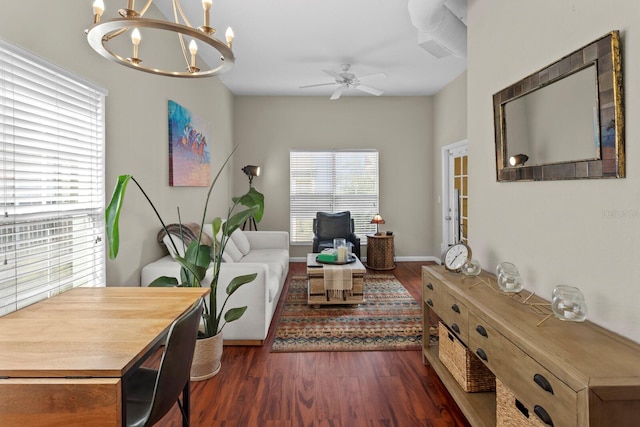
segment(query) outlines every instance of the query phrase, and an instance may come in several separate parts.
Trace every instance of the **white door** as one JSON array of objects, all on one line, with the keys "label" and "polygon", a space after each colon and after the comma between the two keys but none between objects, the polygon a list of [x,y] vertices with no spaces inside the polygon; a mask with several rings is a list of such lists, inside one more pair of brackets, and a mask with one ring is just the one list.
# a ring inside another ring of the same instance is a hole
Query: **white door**
[{"label": "white door", "polygon": [[450,246],[459,242],[467,242],[468,233],[468,141],[464,140],[459,142],[445,146],[442,150],[442,238],[441,251],[444,252]]}]

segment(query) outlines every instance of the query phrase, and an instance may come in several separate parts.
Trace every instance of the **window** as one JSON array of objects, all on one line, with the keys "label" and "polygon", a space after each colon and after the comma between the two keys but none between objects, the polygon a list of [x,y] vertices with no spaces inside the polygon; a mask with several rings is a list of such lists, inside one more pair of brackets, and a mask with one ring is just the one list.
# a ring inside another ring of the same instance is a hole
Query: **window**
[{"label": "window", "polygon": [[0,209],[0,316],[78,286],[105,286],[104,212],[104,107],[106,91],[25,51],[0,41]]},{"label": "window", "polygon": [[313,219],[318,211],[333,212],[350,211],[355,223],[355,232],[359,235],[375,232],[375,225],[370,223],[373,216],[378,212],[379,194],[378,175],[378,152],[374,150],[337,150],[327,151],[294,150],[290,152],[290,227],[291,243],[310,244],[313,238]]}]

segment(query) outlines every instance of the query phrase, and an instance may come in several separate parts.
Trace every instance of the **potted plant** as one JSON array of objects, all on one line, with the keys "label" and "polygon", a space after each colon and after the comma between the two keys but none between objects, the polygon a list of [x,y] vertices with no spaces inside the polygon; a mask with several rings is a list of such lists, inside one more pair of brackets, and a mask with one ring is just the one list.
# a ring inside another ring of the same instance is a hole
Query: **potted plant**
[{"label": "potted plant", "polygon": [[[217,297],[218,279],[224,251],[231,234],[252,215],[259,223],[264,211],[264,196],[252,187],[242,197],[232,197],[232,206],[228,209],[226,221],[217,216],[212,222],[213,234],[212,238],[213,242],[212,246],[201,244],[202,232],[212,191],[222,171],[235,151],[234,149],[219,170],[209,187],[203,211],[198,238],[190,242],[184,252],[184,256],[180,256],[175,240],[152,202],[140,184],[130,175],[120,175],[105,213],[109,255],[112,260],[117,257],[119,246],[119,218],[128,182],[133,181],[146,198],[170,240],[176,254],[175,260],[181,265],[180,279],[163,276],[153,281],[149,286],[186,286],[191,287],[208,286],[204,282],[208,268],[212,267],[212,277],[207,304],[203,313],[203,325],[196,347],[192,369],[192,380],[208,379],[219,371],[222,352],[222,330],[227,323],[240,319],[248,306],[236,307],[225,310],[228,299],[242,286],[256,279],[257,273],[235,277],[226,288],[226,296],[220,305]],[[205,357],[206,361],[201,363],[201,356]],[[180,214],[178,209],[178,219],[181,224]],[[244,208],[235,213],[239,207]]]}]

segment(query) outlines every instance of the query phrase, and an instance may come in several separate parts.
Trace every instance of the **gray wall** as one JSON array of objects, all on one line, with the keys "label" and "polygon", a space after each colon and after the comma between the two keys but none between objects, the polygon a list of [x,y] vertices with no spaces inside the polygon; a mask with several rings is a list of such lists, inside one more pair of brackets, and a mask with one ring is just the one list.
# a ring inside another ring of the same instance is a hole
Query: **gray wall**
[{"label": "gray wall", "polygon": [[[434,241],[433,192],[433,102],[431,97],[343,97],[337,101],[316,97],[261,97],[241,96],[235,98],[234,129],[235,141],[240,145],[238,155],[234,160],[234,170],[240,170],[244,162],[263,166],[262,175],[254,180],[254,186],[265,195],[265,215],[258,229],[289,229],[289,150],[297,148],[366,148],[379,150],[380,197],[380,212],[386,222],[380,230],[392,230],[395,235],[395,248],[397,257],[425,259],[433,254]],[[310,246],[291,246],[291,257],[302,257],[310,250]],[[235,194],[247,190],[248,180],[234,180]]]},{"label": "gray wall", "polygon": [[[447,145],[467,139],[467,72],[464,72],[438,93],[434,97],[434,141],[432,153],[433,161],[434,192],[436,196],[430,205],[433,213],[434,221],[434,237],[430,251],[437,256],[441,256],[442,230],[442,148]],[[469,227],[473,227],[473,219],[469,218]],[[469,194],[470,198],[474,198],[474,194]]]},{"label": "gray wall", "polygon": [[[91,2],[64,0],[49,2],[34,0],[24,0],[15,2],[5,2],[0,8],[0,37],[101,85],[110,91],[106,101],[106,194],[110,196],[118,174],[132,174],[139,180],[166,221],[171,222],[177,220],[176,207],[180,207],[183,218],[200,220],[207,188],[170,188],[168,183],[167,101],[172,99],[211,122],[213,142],[210,148],[212,156],[212,173],[216,171],[232,147],[233,97],[217,78],[192,80],[163,77],[139,72],[110,62],[99,56],[89,47],[83,32],[92,22]],[[163,250],[154,240],[160,226],[151,209],[138,190],[130,186],[122,214],[120,229],[122,234],[119,257],[114,261],[107,260],[107,283],[117,285],[138,285],[140,266],[158,258],[163,254]],[[210,217],[225,213],[229,194],[231,169],[228,169],[214,191],[214,198],[224,201],[212,209]],[[153,7],[148,13],[150,17],[157,16]]]},{"label": "gray wall", "polygon": [[[533,2],[506,0],[468,0],[468,126],[470,145],[470,245],[485,269],[492,271],[498,262],[508,260],[516,264],[522,273],[526,288],[549,300],[553,289],[558,284],[574,285],[583,290],[589,310],[588,319],[640,342],[640,309],[640,270],[637,265],[640,242],[640,152],[637,148],[639,95],[638,77],[640,50],[640,6],[637,0],[585,1],[561,0],[541,0]],[[520,79],[615,29],[621,30],[623,62],[627,166],[627,179],[496,183],[492,106],[492,95]]]}]

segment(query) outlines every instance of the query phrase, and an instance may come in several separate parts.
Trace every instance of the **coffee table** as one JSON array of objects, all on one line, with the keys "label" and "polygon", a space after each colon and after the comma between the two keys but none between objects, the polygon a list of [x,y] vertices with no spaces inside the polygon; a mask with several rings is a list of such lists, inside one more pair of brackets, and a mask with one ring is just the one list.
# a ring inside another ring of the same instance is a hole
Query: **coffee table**
[{"label": "coffee table", "polygon": [[359,304],[364,302],[363,286],[363,279],[366,269],[358,258],[353,263],[341,265],[340,268],[350,269],[352,273],[352,292],[342,292],[342,296],[336,296],[331,292],[326,291],[324,285],[324,264],[320,263],[316,261],[317,253],[308,253],[307,258],[308,299],[308,304],[316,306],[325,305],[348,304],[352,305]]}]

